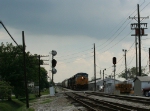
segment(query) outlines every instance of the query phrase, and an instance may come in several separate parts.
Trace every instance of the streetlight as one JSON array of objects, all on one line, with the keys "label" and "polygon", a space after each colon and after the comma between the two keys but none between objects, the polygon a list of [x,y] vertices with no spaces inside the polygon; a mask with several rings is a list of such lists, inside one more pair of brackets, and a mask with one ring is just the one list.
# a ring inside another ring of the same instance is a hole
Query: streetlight
[{"label": "streetlight", "polygon": [[106,70],[106,67],[103,71],[103,93],[104,91],[104,70]]}]

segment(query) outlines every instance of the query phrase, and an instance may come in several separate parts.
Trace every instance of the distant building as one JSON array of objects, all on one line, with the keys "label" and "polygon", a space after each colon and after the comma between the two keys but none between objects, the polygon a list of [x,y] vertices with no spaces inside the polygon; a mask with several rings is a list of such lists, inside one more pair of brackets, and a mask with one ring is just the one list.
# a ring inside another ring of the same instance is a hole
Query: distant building
[{"label": "distant building", "polygon": [[146,88],[150,87],[150,76],[137,76],[134,80],[134,95],[141,96],[143,95],[142,89],[145,88]]},{"label": "distant building", "polygon": [[28,82],[28,87],[34,87],[34,82]]},{"label": "distant building", "polygon": [[[112,93],[114,90],[114,79],[112,78],[105,78],[104,81],[104,92],[107,93]],[[96,82],[96,87],[97,91],[103,91],[103,79],[97,79]],[[88,88],[90,90],[94,91],[94,87],[95,89],[94,84],[95,86],[95,81],[89,81]],[[121,82],[123,82],[115,79],[115,84],[117,84]]]}]

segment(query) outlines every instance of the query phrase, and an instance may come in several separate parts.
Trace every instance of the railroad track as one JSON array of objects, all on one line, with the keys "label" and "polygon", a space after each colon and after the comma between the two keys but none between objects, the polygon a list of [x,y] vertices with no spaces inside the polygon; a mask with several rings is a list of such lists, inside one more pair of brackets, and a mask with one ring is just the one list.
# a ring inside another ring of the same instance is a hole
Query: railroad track
[{"label": "railroad track", "polygon": [[71,92],[70,93],[66,93],[66,95],[73,99],[84,106],[90,111],[150,111],[150,109],[136,107],[123,104],[113,102],[97,99],[96,99],[89,97],[85,94],[86,95],[82,94],[79,94]]},{"label": "railroad track", "polygon": [[93,92],[86,92],[86,94],[94,95],[99,96],[111,98],[123,100],[131,101],[132,102],[146,104],[150,104],[150,99],[149,98],[135,97],[131,96],[133,97],[129,96],[125,96],[117,95],[112,95],[103,93]]}]

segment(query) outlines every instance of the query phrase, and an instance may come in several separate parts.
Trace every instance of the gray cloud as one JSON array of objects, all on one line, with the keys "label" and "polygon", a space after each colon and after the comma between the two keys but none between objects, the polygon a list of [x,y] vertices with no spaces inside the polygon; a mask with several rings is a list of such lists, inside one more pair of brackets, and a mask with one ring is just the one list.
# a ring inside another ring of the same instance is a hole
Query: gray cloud
[{"label": "gray cloud", "polygon": [[103,0],[98,1],[82,0],[76,0],[72,1],[68,0],[63,1],[59,0],[58,1],[54,0],[44,0],[46,1],[38,0],[12,0],[14,1],[4,0],[0,5],[1,9],[0,11],[1,15],[0,20],[2,20],[6,26],[12,27],[22,31],[23,30],[27,32],[35,35],[37,34],[44,35],[42,34],[49,35],[60,35],[58,36],[65,35],[84,35],[92,37],[101,38],[102,38],[112,29],[118,24],[118,21],[127,19],[125,15],[124,17],[124,13],[129,12],[123,7],[126,7],[126,3],[118,0],[116,1],[112,4],[107,1]]}]

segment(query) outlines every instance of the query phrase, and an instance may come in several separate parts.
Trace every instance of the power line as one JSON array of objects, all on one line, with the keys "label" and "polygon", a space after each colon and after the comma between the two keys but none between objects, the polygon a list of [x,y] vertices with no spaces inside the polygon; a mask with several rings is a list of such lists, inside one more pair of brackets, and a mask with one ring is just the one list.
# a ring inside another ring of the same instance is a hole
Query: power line
[{"label": "power line", "polygon": [[[118,35],[113,39],[106,45],[104,47],[108,46],[110,43],[116,39],[119,34],[120,36],[120,34],[127,26],[131,21],[129,21],[129,22]],[[125,24],[128,19],[128,17],[125,21],[124,23],[123,21],[123,23],[117,30],[113,35],[114,37],[115,33],[117,33],[121,27]],[[101,46],[106,43],[109,39],[107,39],[106,42],[101,45],[99,46]],[[140,5],[141,7],[145,1]],[[129,15],[131,16],[136,10],[131,14]],[[97,45],[97,47],[98,47],[98,46]],[[101,47],[101,49],[102,49],[102,48]]]},{"label": "power line", "polygon": [[[75,53],[62,56],[59,57],[64,57],[76,54],[81,53],[79,52]],[[123,25],[127,20],[125,20],[125,21],[119,28],[113,35],[115,35],[115,34]],[[87,50],[83,50],[85,51],[81,51],[83,52],[87,51]],[[132,15],[136,10],[131,14]],[[111,43],[114,39],[110,42]],[[109,39],[106,41],[107,42]],[[89,50],[91,49],[87,49]],[[115,36],[115,38],[116,38],[116,37]],[[85,47],[86,47],[86,46],[85,45]]]},{"label": "power line", "polygon": [[[58,56],[58,58],[64,57],[77,54],[80,53],[85,52],[89,50],[92,50],[90,49],[86,49],[88,50],[84,50],[79,52],[73,53],[66,55],[62,56]],[[79,49],[81,49],[80,47]],[[73,49],[72,51],[74,51]],[[68,53],[68,52],[67,51],[67,53]]]},{"label": "power line", "polygon": [[[125,24],[128,19],[128,17],[121,25],[117,30],[118,31],[114,31],[116,32],[113,34],[114,37],[115,33],[116,33],[120,30],[118,29],[122,29],[120,28]],[[103,45],[108,41],[110,40],[112,36],[105,41],[105,42],[98,46],[96,47],[99,47]],[[134,10],[134,12],[133,12],[128,16],[130,16],[137,10]],[[108,36],[106,34],[106,36],[104,38]],[[115,29],[114,27],[113,30],[111,32]],[[134,9],[136,7],[135,5]],[[119,23],[120,24],[122,21]],[[143,4],[143,3],[142,2],[142,4]],[[128,14],[127,13],[127,15],[128,15]],[[110,33],[109,32],[109,34],[110,34]]]},{"label": "power line", "polygon": [[[119,71],[123,65],[124,67],[123,60],[123,55],[122,58],[119,60],[122,60],[122,62],[119,68],[118,67]],[[118,70],[117,72],[119,72]]]},{"label": "power line", "polygon": [[143,9],[142,8],[140,12],[146,8],[150,3],[150,2],[146,5],[145,6]]},{"label": "power line", "polygon": [[130,34],[131,34],[132,30],[131,32],[126,35],[126,36],[121,39],[116,43],[109,48],[102,52],[101,54],[107,51],[112,48],[119,43],[124,39]]},{"label": "power line", "polygon": [[62,56],[59,57],[58,55],[58,58],[65,57],[77,54],[88,51],[88,50],[92,50],[91,49],[87,49],[87,50],[82,51],[70,54]]},{"label": "power line", "polygon": [[[65,61],[65,63],[71,63],[76,60],[69,61],[69,62],[67,62]],[[84,58],[84,59],[86,58],[90,58],[94,56],[89,56]],[[60,65],[60,64],[63,64],[64,62],[63,63],[58,63]],[[79,58],[81,60],[81,58]],[[76,61],[78,61],[77,59]],[[82,58],[83,59],[83,58]]]},{"label": "power line", "polygon": [[129,66],[133,60],[135,58],[136,52],[135,54],[132,58],[130,62],[130,63],[126,64]]},{"label": "power line", "polygon": [[[0,23],[8,34],[18,47],[20,48],[18,44],[11,35],[1,20]],[[21,50],[22,50],[22,49],[21,48]]]},{"label": "power line", "polygon": [[[131,21],[123,28],[124,29],[120,31],[122,32],[117,33],[119,34],[115,36],[110,42],[100,49],[100,50],[104,48],[109,45],[111,44],[109,43],[111,43],[122,33],[127,26]],[[118,28],[117,32],[119,30]],[[113,36],[114,36],[114,35],[113,34]]]},{"label": "power line", "polygon": [[77,56],[64,59],[57,60],[60,61],[71,59],[83,56],[91,53],[87,53]]}]

